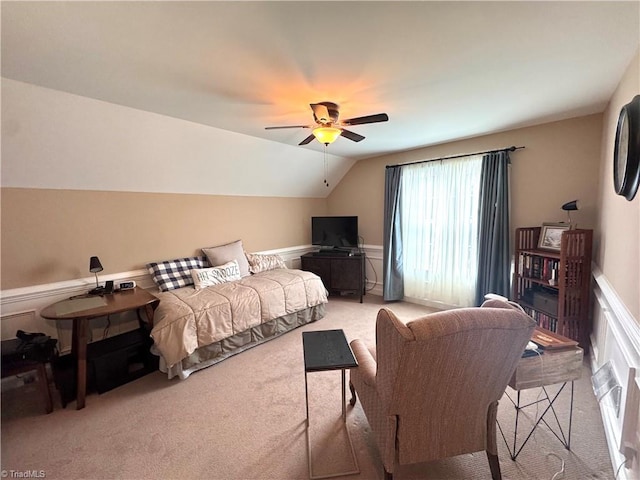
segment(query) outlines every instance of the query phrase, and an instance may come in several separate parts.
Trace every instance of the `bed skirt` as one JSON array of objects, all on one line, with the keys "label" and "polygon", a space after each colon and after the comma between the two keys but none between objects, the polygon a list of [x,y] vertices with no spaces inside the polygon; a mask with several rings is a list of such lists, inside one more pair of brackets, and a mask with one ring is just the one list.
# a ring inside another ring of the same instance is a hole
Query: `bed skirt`
[{"label": "bed skirt", "polygon": [[[192,373],[215,364],[231,356],[270,340],[301,326],[319,320],[325,316],[325,304],[323,303],[300,311],[285,315],[256,326],[250,329],[209,345],[201,347],[177,364],[168,369],[165,360],[160,355],[159,364],[159,370],[167,374],[169,379],[177,376],[181,379],[185,379]],[[159,354],[152,347],[152,353]]]}]

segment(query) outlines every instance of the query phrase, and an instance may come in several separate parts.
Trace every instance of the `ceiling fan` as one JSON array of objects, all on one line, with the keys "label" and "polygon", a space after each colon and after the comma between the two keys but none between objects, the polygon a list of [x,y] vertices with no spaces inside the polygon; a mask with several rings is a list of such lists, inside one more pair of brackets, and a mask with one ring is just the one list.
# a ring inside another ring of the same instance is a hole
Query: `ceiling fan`
[{"label": "ceiling fan", "polygon": [[340,136],[344,137],[355,142],[361,142],[365,137],[342,127],[382,122],[388,121],[389,117],[386,113],[382,113],[352,118],[340,121],[339,118],[339,106],[332,102],[321,102],[314,104],[310,104],[313,114],[315,125],[302,125],[280,126],[265,127],[266,130],[292,128],[312,128],[314,132],[297,145],[305,145],[311,142],[315,138],[322,143],[326,145],[332,143]]}]

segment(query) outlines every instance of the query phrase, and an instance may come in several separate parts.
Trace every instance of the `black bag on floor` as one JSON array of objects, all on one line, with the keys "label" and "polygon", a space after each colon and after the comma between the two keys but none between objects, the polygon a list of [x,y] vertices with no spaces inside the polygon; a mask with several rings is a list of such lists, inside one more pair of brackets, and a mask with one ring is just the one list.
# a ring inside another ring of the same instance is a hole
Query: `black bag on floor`
[{"label": "black bag on floor", "polygon": [[57,356],[57,339],[53,339],[49,336],[42,333],[29,333],[18,329],[16,336],[18,341],[13,344],[16,348],[11,348],[2,352],[3,362],[11,363],[12,360],[16,361],[21,360],[28,360],[36,362],[46,362],[51,361],[53,357]]}]

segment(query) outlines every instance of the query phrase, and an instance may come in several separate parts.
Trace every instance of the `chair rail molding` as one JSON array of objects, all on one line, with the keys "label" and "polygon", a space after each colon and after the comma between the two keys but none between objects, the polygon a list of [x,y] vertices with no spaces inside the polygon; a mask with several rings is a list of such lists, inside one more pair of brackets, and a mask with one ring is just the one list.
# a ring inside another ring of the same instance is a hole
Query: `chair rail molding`
[{"label": "chair rail molding", "polygon": [[[41,310],[53,303],[75,295],[83,294],[95,286],[95,276],[82,278],[17,288],[0,291],[0,310],[3,314],[0,318],[0,335],[2,339],[15,338],[16,321],[1,321],[6,318],[15,318],[15,315],[27,312],[35,312],[35,319],[26,326],[31,330],[35,329],[60,340],[61,353],[65,353],[70,347],[70,340],[66,338],[70,327],[60,322],[44,319],[39,315]],[[111,280],[117,282],[133,280],[139,287],[149,290],[153,293],[159,291],[147,269],[139,269],[99,276],[100,283]],[[300,268],[300,255],[313,250],[312,245],[302,245],[257,252],[264,254],[279,254],[289,268]],[[129,315],[119,327],[113,325],[109,332],[113,334],[123,333],[128,329],[136,328],[135,316]],[[100,338],[104,326],[95,320],[96,327],[91,338]]]},{"label": "chair rail molding", "polygon": [[[75,295],[83,294],[95,286],[95,276],[83,278],[30,286],[0,291],[0,310],[3,314],[0,318],[0,337],[6,339],[15,337],[16,323],[20,324],[19,328],[32,331],[38,331],[59,339],[61,354],[70,350],[71,325],[44,319],[39,315],[41,310],[53,303]],[[382,296],[382,245],[364,245],[360,248],[366,255],[366,285],[367,293]],[[146,268],[99,276],[101,283],[110,280],[116,282],[132,280],[140,287],[156,293],[157,288]],[[260,251],[255,253],[268,254],[279,254],[289,268],[300,268],[300,256],[315,250],[311,244]],[[120,320],[112,319],[109,336],[125,332],[137,326],[135,315],[123,315]],[[102,338],[105,325],[97,319],[91,322],[91,338],[98,339]],[[28,312],[35,318],[26,323],[20,322],[20,314]]]}]

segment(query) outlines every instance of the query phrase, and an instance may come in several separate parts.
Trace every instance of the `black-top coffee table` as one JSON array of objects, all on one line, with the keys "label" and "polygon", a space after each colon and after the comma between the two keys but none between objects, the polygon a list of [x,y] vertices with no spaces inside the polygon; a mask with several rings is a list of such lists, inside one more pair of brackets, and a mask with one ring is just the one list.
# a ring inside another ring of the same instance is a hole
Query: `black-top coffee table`
[{"label": "black-top coffee table", "polygon": [[[329,478],[360,473],[351,438],[346,423],[346,389],[345,370],[359,366],[347,341],[343,330],[326,330],[324,331],[311,331],[302,333],[305,369],[306,426],[308,450],[309,474],[311,479]],[[309,409],[307,375],[310,372],[334,370],[342,370],[342,418],[345,426],[356,470],[321,476],[314,476],[312,471],[311,450],[309,431]]]}]

